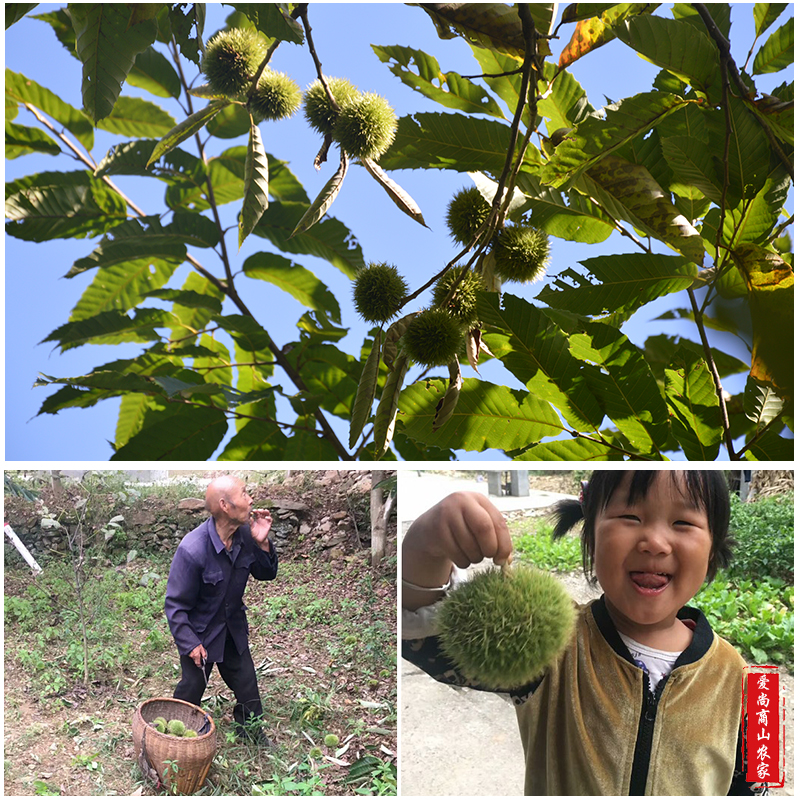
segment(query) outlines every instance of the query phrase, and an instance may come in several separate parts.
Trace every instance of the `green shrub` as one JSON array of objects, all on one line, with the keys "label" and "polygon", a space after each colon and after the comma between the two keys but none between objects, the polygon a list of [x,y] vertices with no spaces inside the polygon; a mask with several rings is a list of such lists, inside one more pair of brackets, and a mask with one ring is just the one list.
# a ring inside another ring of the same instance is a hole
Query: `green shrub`
[{"label": "green shrub", "polygon": [[751,503],[742,503],[735,494],[731,499],[731,518],[730,531],[736,542],[732,562],[727,571],[728,576],[756,579],[766,577],[774,577],[788,583],[793,582],[794,548],[794,535],[793,531],[794,515],[793,492],[784,495],[767,498]]}]

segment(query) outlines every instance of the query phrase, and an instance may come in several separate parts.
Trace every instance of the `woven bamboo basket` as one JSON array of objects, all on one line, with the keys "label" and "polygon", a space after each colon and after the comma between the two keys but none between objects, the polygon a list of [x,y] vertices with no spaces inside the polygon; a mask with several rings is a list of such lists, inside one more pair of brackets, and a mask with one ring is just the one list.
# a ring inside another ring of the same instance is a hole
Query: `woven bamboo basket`
[{"label": "woven bamboo basket", "polygon": [[[199,707],[184,701],[171,698],[155,698],[143,702],[137,707],[132,724],[136,757],[144,773],[151,776],[153,770],[157,780],[173,794],[189,795],[197,792],[205,781],[216,751],[216,729],[213,719]],[[160,716],[168,720],[181,720],[187,728],[192,728],[198,732],[197,738],[182,738],[160,733],[148,723]]]}]

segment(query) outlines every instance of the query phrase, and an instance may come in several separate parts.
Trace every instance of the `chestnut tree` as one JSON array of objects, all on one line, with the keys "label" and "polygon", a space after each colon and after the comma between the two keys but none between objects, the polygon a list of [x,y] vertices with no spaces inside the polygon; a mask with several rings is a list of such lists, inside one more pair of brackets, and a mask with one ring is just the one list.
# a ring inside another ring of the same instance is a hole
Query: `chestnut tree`
[{"label": "chestnut tree", "polygon": [[[86,239],[86,255],[64,266],[68,278],[92,269],[96,276],[70,315],[45,339],[63,350],[94,343],[141,343],[139,355],[105,363],[78,377],[41,376],[37,384],[54,389],[39,409],[42,415],[122,397],[111,460],[208,460],[227,439],[220,460],[451,459],[455,452],[496,448],[514,460],[660,460],[677,453],[693,461],[792,459],[793,261],[786,204],[793,180],[793,83],[774,86],[768,76],[793,63],[793,21],[775,23],[788,4],[754,4],[751,55],[737,64],[730,51],[729,4],[570,3],[556,19],[552,4],[415,4],[404,10],[435,26],[440,37],[465,39],[475,58],[475,75],[445,72],[433,55],[403,45],[373,45],[376,56],[408,87],[445,107],[396,119],[389,103],[323,71],[311,32],[309,4],[231,4],[227,30],[206,40],[204,4],[147,4],[75,4],[39,16],[83,65],[79,101],[70,102],[22,74],[6,69],[6,158],[46,152],[64,160],[65,167],[13,180],[6,187],[6,235],[34,243],[58,239]],[[352,166],[365,169],[405,215],[425,226],[422,205],[389,175],[396,170],[453,170],[473,188],[451,210],[454,257],[419,287],[407,284],[402,264],[366,264],[352,232],[329,214]],[[302,111],[322,137],[316,164],[334,164],[324,190],[312,200],[286,164],[264,149],[259,123],[295,112],[301,89],[270,66],[277,49],[290,43],[307,48],[318,74]],[[570,69],[581,58],[603,63],[602,46],[615,38],[660,69],[651,88],[594,109]],[[375,326],[357,353],[342,351],[341,303],[309,268],[288,258],[323,257],[353,280],[357,310]],[[296,330],[275,330],[247,303],[250,280],[271,281],[308,307]],[[668,294],[675,300],[665,319],[690,322],[694,336],[655,335],[638,347],[624,334],[625,324],[637,310]],[[593,245],[597,254],[576,265],[563,264],[533,298],[519,287],[541,273],[553,238]],[[163,203],[143,209],[123,190],[129,175],[161,182]],[[746,340],[748,362],[709,342],[709,329]],[[498,359],[525,390],[479,376],[484,364]],[[120,141],[104,156],[93,153],[95,127],[116,134]],[[208,134],[241,139],[217,157],[203,152]],[[37,14],[36,4],[6,4],[6,29],[27,14]],[[240,263],[236,247],[252,236],[263,240],[265,249]],[[226,230],[218,210],[229,202],[239,209],[237,228]],[[157,102],[165,96],[179,100],[185,116],[174,120]],[[169,283],[177,267],[188,262],[194,270],[180,286]],[[728,393],[725,378],[746,373],[744,391]],[[605,243],[615,231],[632,245],[618,253]],[[152,101],[125,95],[126,83],[152,93]],[[278,415],[278,394],[289,398],[291,413]],[[418,298],[432,287],[434,299],[422,310]],[[348,420],[349,436],[331,421]]]}]

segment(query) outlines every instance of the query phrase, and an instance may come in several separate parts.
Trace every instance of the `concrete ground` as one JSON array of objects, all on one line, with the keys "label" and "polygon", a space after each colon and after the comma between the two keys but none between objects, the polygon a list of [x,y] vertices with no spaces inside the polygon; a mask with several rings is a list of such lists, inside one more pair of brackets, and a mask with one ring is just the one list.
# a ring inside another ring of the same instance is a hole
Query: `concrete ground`
[{"label": "concrete ground", "polygon": [[[400,661],[400,730],[401,752],[400,791],[403,796],[518,796],[523,793],[524,781],[523,753],[512,703],[494,694],[450,687],[438,683],[408,662]],[[399,471],[398,476],[398,510],[403,533],[419,515],[454,491],[476,491],[488,496],[488,485],[465,473],[460,477],[423,473],[422,477],[411,471]],[[492,501],[504,513],[550,506],[565,495],[532,491],[529,497],[491,497]]]}]

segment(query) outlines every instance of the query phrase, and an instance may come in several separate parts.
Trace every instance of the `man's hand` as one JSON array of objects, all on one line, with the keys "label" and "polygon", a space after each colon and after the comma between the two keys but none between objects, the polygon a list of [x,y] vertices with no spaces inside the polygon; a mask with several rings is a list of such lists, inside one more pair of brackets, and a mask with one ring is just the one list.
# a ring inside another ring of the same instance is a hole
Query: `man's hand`
[{"label": "man's hand", "polygon": [[207,652],[203,645],[200,644],[192,650],[189,654],[189,656],[194,662],[198,668],[202,668],[202,661],[207,658]]},{"label": "man's hand", "polygon": [[251,534],[253,539],[261,550],[270,551],[271,547],[270,541],[268,536],[272,526],[272,519],[269,510],[263,509],[255,509],[252,511]]}]

